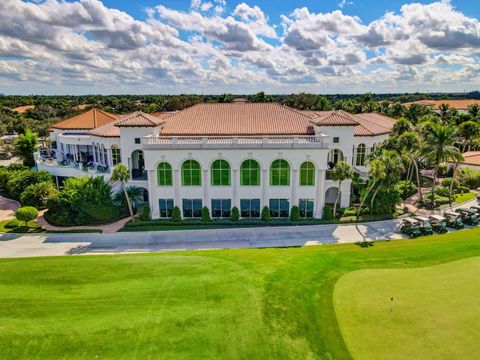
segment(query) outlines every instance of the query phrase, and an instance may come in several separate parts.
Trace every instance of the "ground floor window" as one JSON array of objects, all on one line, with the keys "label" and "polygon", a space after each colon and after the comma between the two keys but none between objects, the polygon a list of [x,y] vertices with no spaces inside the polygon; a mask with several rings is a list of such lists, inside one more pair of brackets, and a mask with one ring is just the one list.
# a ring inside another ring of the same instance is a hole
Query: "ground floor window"
[{"label": "ground floor window", "polygon": [[186,218],[201,218],[202,200],[200,199],[184,199],[182,200],[183,210],[183,217]]},{"label": "ground floor window", "polygon": [[231,214],[231,199],[213,199],[211,200],[212,212],[212,217],[215,218],[229,218]]},{"label": "ground floor window", "polygon": [[174,203],[173,199],[159,199],[159,213],[161,218],[168,218],[172,217],[172,212],[174,207]]},{"label": "ground floor window", "polygon": [[241,213],[241,217],[246,218],[259,218],[260,216],[260,199],[241,199],[240,201]]},{"label": "ground floor window", "polygon": [[284,217],[288,217],[289,215],[289,203],[288,199],[270,199],[269,204],[271,217],[275,218]]},{"label": "ground floor window", "polygon": [[299,202],[300,217],[305,218],[313,218],[314,208],[314,200],[312,199],[300,199]]}]

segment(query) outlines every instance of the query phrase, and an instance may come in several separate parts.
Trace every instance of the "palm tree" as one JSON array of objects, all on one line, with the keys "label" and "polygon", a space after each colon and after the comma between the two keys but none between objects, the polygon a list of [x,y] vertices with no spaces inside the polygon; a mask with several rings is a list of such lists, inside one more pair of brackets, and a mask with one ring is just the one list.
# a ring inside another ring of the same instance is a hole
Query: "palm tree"
[{"label": "palm tree", "polygon": [[334,167],[332,170],[331,175],[332,180],[338,181],[338,189],[337,194],[334,205],[333,214],[333,215],[335,219],[337,205],[339,200],[341,191],[340,192],[342,182],[348,179],[352,179],[353,172],[352,168],[349,164],[344,161],[339,161]]},{"label": "palm tree", "polygon": [[480,114],[480,105],[478,104],[472,104],[468,106],[468,112],[473,118],[477,118]]},{"label": "palm tree", "polygon": [[27,127],[25,130],[24,134],[21,134],[15,144],[15,150],[16,152],[22,160],[24,165],[30,167],[35,166],[34,153],[37,149],[38,138],[38,134],[34,133]]},{"label": "palm tree", "polygon": [[124,164],[120,163],[115,166],[112,171],[111,181],[115,182],[118,181],[121,183],[122,187],[128,207],[131,219],[133,220],[133,211],[131,202],[127,192],[126,183],[130,178],[129,170],[128,169]]},{"label": "palm tree", "polygon": [[421,149],[421,154],[433,164],[434,168],[433,173],[432,192],[431,190],[432,198],[432,206],[435,207],[435,187],[438,174],[438,168],[440,164],[451,160],[460,161],[463,159],[462,155],[458,149],[454,146],[456,139],[456,130],[453,126],[440,124],[433,124],[429,133],[427,133],[426,140]]},{"label": "palm tree", "polygon": [[416,181],[420,197],[420,201],[424,202],[423,201],[423,196],[421,188],[420,176],[417,158],[419,154],[417,150],[420,148],[421,140],[419,135],[413,132],[406,132],[399,137],[399,142],[402,146],[402,150],[407,154],[415,169]]},{"label": "palm tree", "polygon": [[130,199],[131,203],[135,205],[135,208],[137,208],[137,201],[141,200],[143,197],[143,189],[137,186],[131,186],[127,188],[127,193]]},{"label": "palm tree", "polygon": [[384,165],[380,159],[374,159],[368,163],[369,172],[370,178],[372,182],[366,193],[364,195],[358,208],[356,212],[357,221],[358,221],[359,213],[369,195],[376,185],[386,177],[386,170]]}]

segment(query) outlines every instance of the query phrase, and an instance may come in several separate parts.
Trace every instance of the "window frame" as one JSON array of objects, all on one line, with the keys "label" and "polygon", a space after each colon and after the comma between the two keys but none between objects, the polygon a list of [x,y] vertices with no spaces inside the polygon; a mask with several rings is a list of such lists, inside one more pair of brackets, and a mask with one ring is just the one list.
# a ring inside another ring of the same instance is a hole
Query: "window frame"
[{"label": "window frame", "polygon": [[[242,218],[260,218],[261,216],[261,201],[262,200],[253,198],[254,199],[240,199],[240,214]],[[244,203],[246,206],[248,202],[248,210],[244,208]],[[258,201],[258,209],[256,208],[256,204]],[[255,214],[256,212],[257,216],[252,216],[252,214]],[[255,206],[251,205],[255,202]],[[248,215],[244,215],[247,214],[248,212]]]},{"label": "window frame", "polygon": [[111,147],[111,153],[112,161],[112,165],[115,166],[120,163],[121,163],[121,149],[115,145]]},{"label": "window frame", "polygon": [[[157,174],[157,185],[160,186],[173,186],[173,170],[171,164],[165,161],[163,161],[158,164],[156,168]],[[159,169],[161,165],[167,165],[168,168]],[[164,179],[164,181],[160,180]]]},{"label": "window frame", "polygon": [[[224,198],[226,199],[211,199],[211,210],[212,218],[216,218],[220,219],[225,218],[231,218],[232,201],[233,200],[229,199]],[[219,214],[216,214],[218,210]]]},{"label": "window frame", "polygon": [[[270,168],[270,186],[290,186],[290,180],[291,176],[290,171],[290,164],[286,160],[282,159],[276,159],[271,163]],[[278,167],[277,164],[281,164]]]},{"label": "window frame", "polygon": [[269,202],[270,216],[273,218],[288,218],[290,213],[290,204],[289,199],[274,198],[270,199],[269,198]]},{"label": "window frame", "polygon": [[[172,218],[172,216],[173,210],[175,206],[174,203],[174,199],[158,199],[159,205],[159,217],[162,218]],[[164,206],[162,206],[162,201],[164,204]],[[164,216],[162,216],[162,211],[164,214]]]},{"label": "window frame", "polygon": [[[312,218],[314,217],[315,205],[314,199],[302,198],[300,199],[299,200],[299,205],[298,203],[301,218]],[[311,210],[309,206],[309,205],[311,205]],[[311,213],[311,216],[309,216],[309,213]]]},{"label": "window frame", "polygon": [[306,161],[301,164],[300,168],[300,172],[299,176],[300,176],[299,182],[300,186],[315,186],[315,178],[316,168],[314,163],[310,161]]},{"label": "window frame", "polygon": [[135,139],[134,137],[134,143],[137,144],[141,144],[141,138],[136,137]]},{"label": "window frame", "polygon": [[211,178],[210,180],[211,186],[231,186],[231,167],[227,160],[221,159],[217,159],[211,164],[210,169],[210,174]]},{"label": "window frame", "polygon": [[[363,143],[362,143],[358,145],[356,149],[356,166],[365,166],[366,158],[366,145]],[[361,152],[358,150],[362,149],[362,151]]]},{"label": "window frame", "polygon": [[[202,186],[202,169],[200,163],[197,161],[192,159],[188,159],[183,162],[181,168],[181,178],[182,186]],[[193,181],[195,180],[194,172],[198,171],[198,183]],[[198,165],[198,169],[193,167],[193,163],[194,164]],[[189,164],[188,167],[187,169],[187,164]],[[187,179],[190,180],[188,183]],[[188,176],[187,178],[186,173]]]},{"label": "window frame", "polygon": [[[246,159],[241,163],[240,168],[240,186],[261,186],[261,167],[257,160],[251,159]],[[254,178],[256,174],[256,179]]]},{"label": "window frame", "polygon": [[[182,199],[182,213],[184,218],[201,218],[201,211],[203,206],[202,201],[202,199]],[[188,211],[192,212],[189,214],[186,212]],[[200,207],[196,208],[196,205],[198,206]]]}]

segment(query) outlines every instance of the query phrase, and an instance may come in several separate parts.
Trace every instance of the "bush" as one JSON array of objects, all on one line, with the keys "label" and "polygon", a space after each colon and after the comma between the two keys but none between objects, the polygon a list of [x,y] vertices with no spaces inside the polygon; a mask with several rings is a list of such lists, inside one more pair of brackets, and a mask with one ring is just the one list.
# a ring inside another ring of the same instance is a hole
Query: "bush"
[{"label": "bush", "polygon": [[402,197],[402,199],[406,199],[411,196],[417,193],[417,187],[412,181],[406,180],[398,183],[398,189]]},{"label": "bush", "polygon": [[294,205],[295,206],[292,206],[290,214],[290,219],[292,222],[296,222],[300,221],[300,210],[298,206]]},{"label": "bush", "polygon": [[268,207],[269,206],[264,206],[261,213],[261,220],[264,221],[269,221],[271,220],[270,211]]},{"label": "bush", "polygon": [[21,226],[21,224],[17,219],[13,219],[9,221],[3,226],[8,229],[12,229],[17,228]]},{"label": "bush", "polygon": [[201,221],[204,223],[208,223],[212,221],[211,219],[210,212],[208,208],[209,207],[204,206],[201,211]]},{"label": "bush", "polygon": [[356,216],[357,212],[355,209],[345,209],[343,213],[343,215],[347,217],[350,216]]},{"label": "bush", "polygon": [[239,221],[240,217],[239,209],[235,206],[234,206],[231,211],[231,217],[230,217],[232,221]]},{"label": "bush", "polygon": [[333,214],[333,210],[331,206],[327,205],[325,205],[323,211],[323,220],[333,220],[334,218]]},{"label": "bush", "polygon": [[11,197],[18,200],[23,192],[28,186],[33,184],[37,184],[41,182],[49,182],[53,184],[52,176],[47,172],[43,171],[29,170],[25,170],[23,171],[16,171],[9,175],[9,178],[6,184],[6,190]]},{"label": "bush", "polygon": [[172,222],[177,223],[183,222],[182,221],[182,215],[179,207],[177,206],[176,205],[172,211]]},{"label": "bush", "polygon": [[25,221],[25,227],[28,227],[28,221],[34,220],[38,215],[38,210],[34,207],[28,206],[24,206],[26,207],[21,207],[16,210],[15,216],[18,221]]},{"label": "bush", "polygon": [[44,182],[37,183],[30,185],[24,190],[20,196],[20,201],[22,205],[33,206],[39,208],[45,208],[48,198],[57,194],[58,192],[54,185],[49,181],[42,181]]},{"label": "bush", "polygon": [[470,189],[475,189],[479,187],[480,187],[480,171],[476,171],[470,168],[461,168],[458,173],[458,178],[461,185],[466,186]]},{"label": "bush", "polygon": [[144,204],[141,210],[141,212],[139,216],[140,220],[145,221],[147,221],[151,219],[151,213],[150,208],[148,204]]}]

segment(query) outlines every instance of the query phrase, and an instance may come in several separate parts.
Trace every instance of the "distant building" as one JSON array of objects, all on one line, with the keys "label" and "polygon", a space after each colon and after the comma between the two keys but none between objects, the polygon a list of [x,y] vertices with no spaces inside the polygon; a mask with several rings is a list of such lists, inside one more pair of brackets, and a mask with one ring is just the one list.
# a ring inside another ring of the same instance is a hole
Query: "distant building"
[{"label": "distant building", "polygon": [[12,109],[12,111],[19,113],[23,113],[27,112],[27,111],[35,108],[35,105],[25,105],[27,106],[23,106],[17,107]]},{"label": "distant building", "polygon": [[476,104],[480,105],[480,100],[472,99],[468,100],[421,100],[412,102],[408,102],[401,105],[409,107],[414,104],[426,106],[430,107],[438,112],[442,104],[448,104],[451,109],[455,109],[461,113],[466,113],[470,105]]},{"label": "distant building", "polygon": [[340,206],[349,206],[351,181],[344,181],[340,190],[337,182],[331,179],[331,170],[337,162],[343,160],[351,164],[363,177],[367,177],[366,156],[392,133],[395,120],[379,114],[352,114],[342,111],[300,111],[274,103],[248,103],[243,99],[232,103],[212,104],[198,104],[178,112],[149,114],[138,111],[121,117],[95,109],[65,120],[52,127],[51,138],[56,144],[56,159],[49,159],[36,154],[38,168],[46,170],[58,177],[103,175],[108,180],[113,166],[121,162],[129,168],[131,177],[129,184],[143,188],[145,202],[149,203],[153,218],[169,218],[174,206],[179,206],[184,218],[200,217],[202,206],[208,206],[214,218],[229,217],[232,207],[237,206],[243,218],[259,217],[262,207],[269,206],[272,217],[287,217],[292,206],[297,204],[303,217],[321,218],[325,204],[332,204],[340,191]]}]

